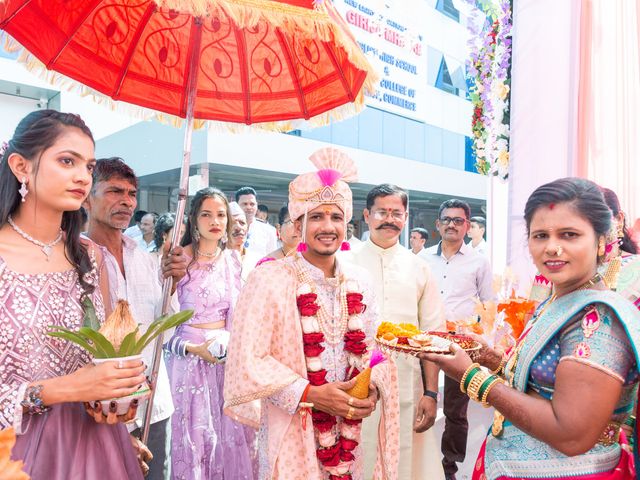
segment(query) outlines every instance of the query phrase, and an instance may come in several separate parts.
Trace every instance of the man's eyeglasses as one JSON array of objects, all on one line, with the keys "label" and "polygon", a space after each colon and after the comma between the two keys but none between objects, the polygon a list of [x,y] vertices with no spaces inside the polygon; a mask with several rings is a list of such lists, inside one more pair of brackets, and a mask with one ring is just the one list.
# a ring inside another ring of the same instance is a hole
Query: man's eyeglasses
[{"label": "man's eyeglasses", "polygon": [[393,220],[398,221],[404,221],[406,213],[401,211],[396,211],[376,210],[372,212],[373,218],[380,221],[385,220],[390,216],[391,216]]},{"label": "man's eyeglasses", "polygon": [[466,219],[459,217],[450,217],[446,216],[448,217],[443,217],[439,219],[440,223],[444,225],[449,225],[452,221],[455,226],[461,226],[465,224],[466,220]]}]

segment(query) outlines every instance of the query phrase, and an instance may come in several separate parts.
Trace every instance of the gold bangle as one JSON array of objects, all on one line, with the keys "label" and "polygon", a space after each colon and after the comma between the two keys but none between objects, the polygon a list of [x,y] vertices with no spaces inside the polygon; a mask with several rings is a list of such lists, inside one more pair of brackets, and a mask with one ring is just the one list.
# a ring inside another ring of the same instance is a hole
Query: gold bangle
[{"label": "gold bangle", "polygon": [[506,366],[507,361],[507,357],[503,354],[499,365],[496,369],[491,371],[491,373],[498,375],[500,375],[504,374],[504,370]]},{"label": "gold bangle", "polygon": [[467,390],[467,394],[471,399],[475,401],[479,401],[478,396],[479,390],[482,385],[487,379],[490,375],[489,373],[483,371],[479,371],[481,372],[476,373],[470,382]]},{"label": "gold bangle", "polygon": [[480,369],[480,365],[477,363],[472,363],[466,370],[463,375],[460,381],[460,388],[461,392],[466,394],[467,393],[465,388],[464,387],[465,380],[472,370],[477,369],[475,368]]},{"label": "gold bangle", "polygon": [[499,383],[504,383],[504,381],[497,377],[486,387],[481,400],[481,403],[484,408],[488,408],[490,406],[487,401],[489,393],[492,388]]}]

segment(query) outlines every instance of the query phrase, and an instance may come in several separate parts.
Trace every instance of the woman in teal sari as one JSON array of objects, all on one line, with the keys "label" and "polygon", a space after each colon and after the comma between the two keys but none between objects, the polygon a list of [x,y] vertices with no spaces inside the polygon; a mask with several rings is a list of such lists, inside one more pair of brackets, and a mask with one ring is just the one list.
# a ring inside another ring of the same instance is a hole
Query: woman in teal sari
[{"label": "woman in teal sari", "polygon": [[588,180],[569,178],[555,181],[538,188],[529,198],[525,210],[529,249],[537,269],[555,285],[553,295],[540,305],[513,349],[504,357],[485,345],[475,362],[457,346],[452,347],[454,355],[424,354],[421,358],[437,363],[448,376],[460,381],[461,389],[473,399],[496,409],[494,423],[476,463],[473,480],[485,480],[578,478],[585,480],[635,479],[633,457],[629,454],[621,426],[630,414],[637,394],[640,339],[640,312],[627,300],[608,289],[597,272],[599,263],[605,256],[605,238],[611,223],[611,214],[597,186]]}]

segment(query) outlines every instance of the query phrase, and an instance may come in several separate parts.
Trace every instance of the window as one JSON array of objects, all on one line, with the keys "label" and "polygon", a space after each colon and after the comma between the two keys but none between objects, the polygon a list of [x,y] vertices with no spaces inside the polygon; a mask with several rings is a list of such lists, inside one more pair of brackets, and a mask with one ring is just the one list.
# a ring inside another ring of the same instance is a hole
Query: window
[{"label": "window", "polygon": [[436,9],[452,19],[457,22],[461,21],[460,20],[460,16],[459,12],[455,7],[452,0],[438,0],[436,5]]},{"label": "window", "polygon": [[452,81],[451,75],[448,68],[444,58],[444,56],[441,61],[435,85],[438,88],[452,94],[456,95],[458,94],[458,90],[455,86]]},{"label": "window", "polygon": [[473,151],[473,138],[465,136],[465,171],[469,172],[478,173],[475,166],[476,160],[476,156]]}]

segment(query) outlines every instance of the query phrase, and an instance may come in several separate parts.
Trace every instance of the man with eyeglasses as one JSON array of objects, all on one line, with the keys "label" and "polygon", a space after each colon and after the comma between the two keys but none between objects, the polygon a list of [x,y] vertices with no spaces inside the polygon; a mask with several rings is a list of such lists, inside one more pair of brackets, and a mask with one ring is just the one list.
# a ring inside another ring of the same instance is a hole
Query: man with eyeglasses
[{"label": "man with eyeglasses", "polygon": [[[394,185],[384,184],[375,187],[368,193],[364,218],[369,227],[370,237],[347,253],[344,259],[368,270],[372,277],[380,312],[380,321],[414,324],[423,330],[441,330],[445,329],[442,301],[428,264],[399,244],[399,238],[407,220],[408,195],[406,191]],[[416,480],[439,480],[445,477],[440,465],[436,437],[431,428],[435,421],[437,409],[438,368],[425,362],[422,370],[419,360],[412,358],[398,357],[397,362],[400,399],[400,466],[397,478]],[[370,479],[377,445],[375,433],[378,429],[379,415],[375,413],[363,421],[362,437],[365,456],[365,478]]]},{"label": "man with eyeglasses", "polygon": [[[446,320],[454,322],[473,316],[477,298],[484,302],[493,298],[491,267],[487,258],[479,254],[470,246],[463,242],[469,228],[470,208],[466,202],[451,198],[440,205],[436,226],[441,236],[441,241],[436,245],[422,251],[419,255],[428,262],[438,283],[444,304]],[[459,383],[445,376],[444,403],[445,426],[441,443],[443,458],[442,463],[447,480],[455,480],[455,475],[458,469],[456,462],[463,462],[466,454],[468,426],[467,416],[468,396],[460,392]]]}]

